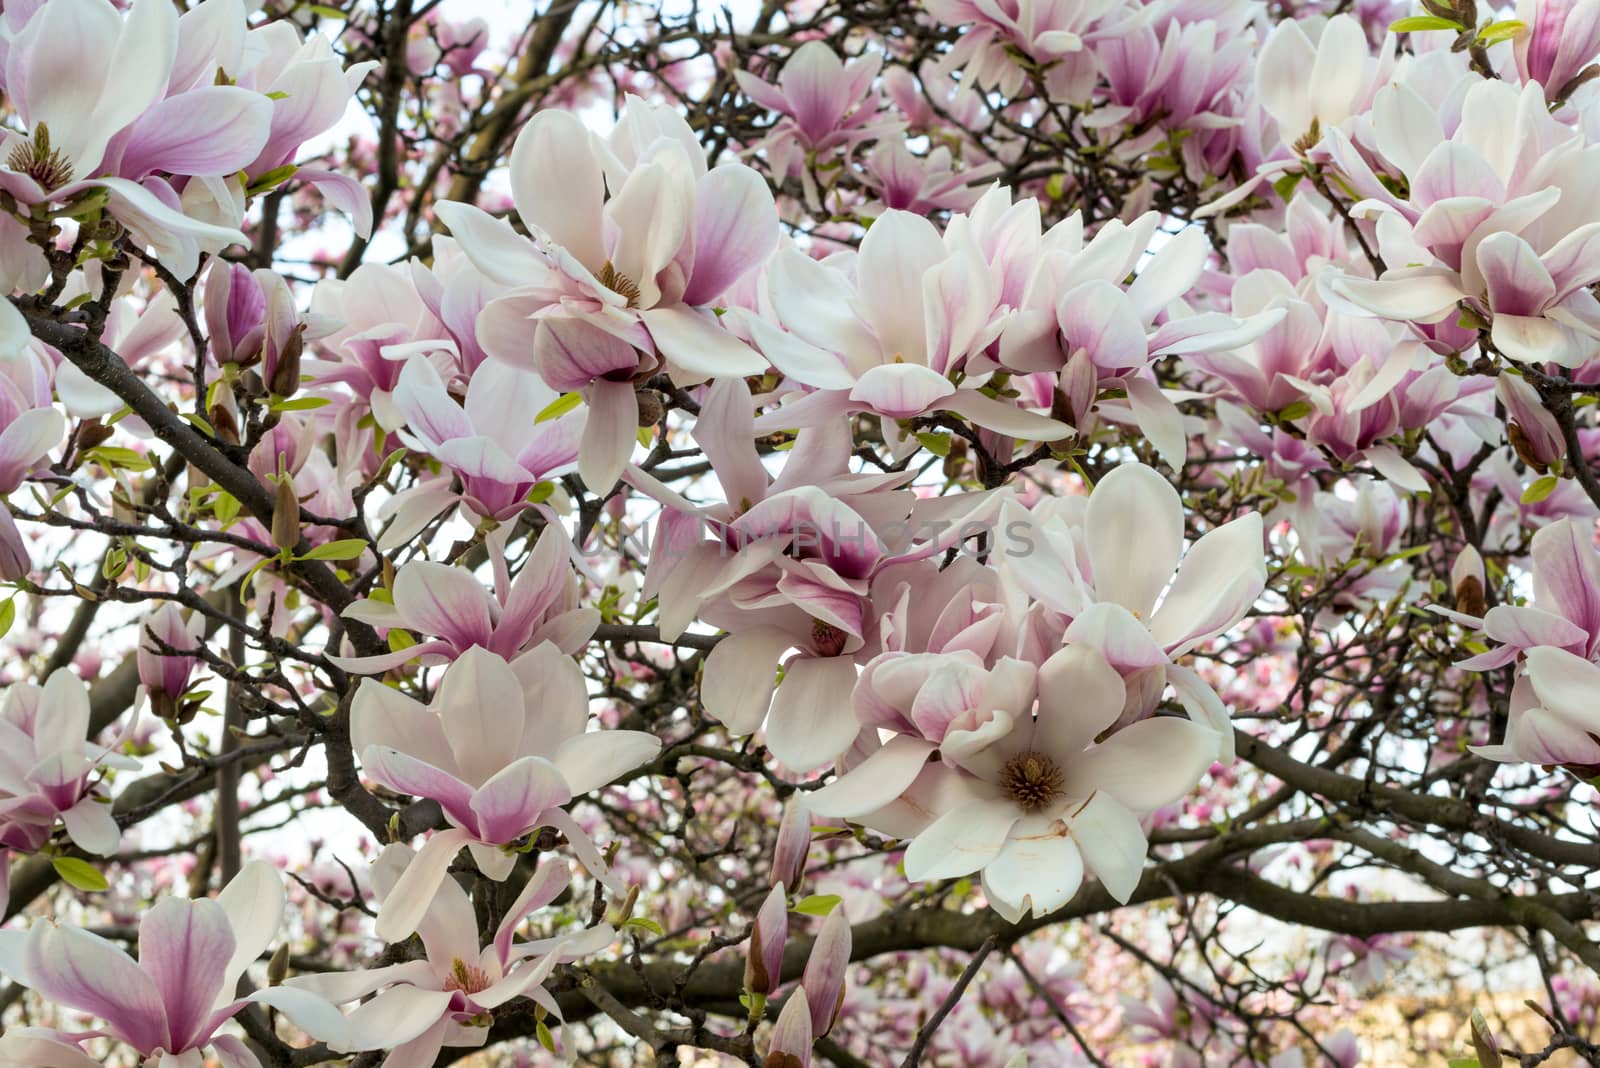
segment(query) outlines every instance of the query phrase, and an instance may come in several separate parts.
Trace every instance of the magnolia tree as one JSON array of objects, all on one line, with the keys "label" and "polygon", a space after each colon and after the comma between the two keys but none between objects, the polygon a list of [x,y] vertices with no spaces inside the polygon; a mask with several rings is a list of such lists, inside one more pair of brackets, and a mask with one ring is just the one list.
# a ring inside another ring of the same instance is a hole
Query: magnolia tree
[{"label": "magnolia tree", "polygon": [[[1600,828],[1600,420],[1600,0],[1261,3],[1256,0],[1013,0],[661,2],[10,0],[0,12],[0,493],[0,705],[1,1062],[34,1068],[480,1064],[1112,1066],[1600,1063]],[[1445,1009],[1431,1036],[1372,1020]]]}]

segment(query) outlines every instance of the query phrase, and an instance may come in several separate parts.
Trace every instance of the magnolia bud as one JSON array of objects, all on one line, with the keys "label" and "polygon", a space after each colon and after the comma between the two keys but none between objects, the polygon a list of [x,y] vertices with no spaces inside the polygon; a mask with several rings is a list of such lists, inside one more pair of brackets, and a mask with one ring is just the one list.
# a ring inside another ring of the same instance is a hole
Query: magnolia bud
[{"label": "magnolia bud", "polygon": [[1472,1043],[1480,1068],[1502,1068],[1503,1060],[1500,1053],[1497,1040],[1480,1011],[1474,1010],[1471,1015],[1470,1020]]},{"label": "magnolia bud", "polygon": [[281,550],[292,550],[299,542],[299,502],[295,492],[291,476],[286,472],[278,475],[272,522],[272,543]]},{"label": "magnolia bud", "polygon": [[755,918],[751,933],[745,973],[745,987],[750,993],[764,996],[770,994],[780,983],[784,947],[787,935],[787,900],[784,886],[780,884],[772,889]]},{"label": "magnolia bud", "polygon": [[1565,456],[1565,442],[1556,420],[1544,406],[1537,392],[1524,378],[1503,372],[1496,379],[1496,396],[1507,412],[1507,438],[1521,460],[1542,475]]},{"label": "magnolia bud", "polygon": [[215,437],[226,444],[238,446],[241,440],[232,393],[223,389],[219,394],[219,400],[211,406],[207,413],[207,419],[213,429]]},{"label": "magnolia bud", "polygon": [[648,428],[653,427],[659,423],[665,414],[665,406],[659,393],[650,389],[641,389],[635,393],[638,412],[637,421],[638,428]]},{"label": "magnolia bud", "polygon": [[32,569],[31,559],[19,528],[16,525],[8,507],[0,502],[0,580],[13,582],[25,578]]},{"label": "magnolia bud", "polygon": [[763,1063],[763,1068],[809,1068],[811,1061],[811,1050],[814,1040],[806,988],[802,985],[795,990],[780,1013],[772,1033],[767,1057]]},{"label": "magnolia bud", "polygon": [[798,891],[803,879],[811,837],[811,815],[796,795],[785,808],[778,830],[772,866],[771,883],[775,886],[781,885]]},{"label": "magnolia bud", "polygon": [[844,1000],[846,985],[845,971],[849,963],[852,947],[851,927],[842,906],[835,906],[825,920],[812,947],[802,979],[802,989],[808,992],[812,1033],[818,1037],[826,1036],[832,1028]]},{"label": "magnolia bud", "polygon": [[271,394],[281,397],[289,397],[299,389],[305,324],[298,324],[284,344],[283,348],[269,369],[266,385]]},{"label": "magnolia bud", "polygon": [[287,942],[282,942],[275,950],[269,962],[268,971],[269,986],[277,986],[282,984],[289,971],[289,947]]},{"label": "magnolia bud", "polygon": [[1485,570],[1482,558],[1475,548],[1468,544],[1458,555],[1451,569],[1451,582],[1456,612],[1480,618],[1487,612]]}]

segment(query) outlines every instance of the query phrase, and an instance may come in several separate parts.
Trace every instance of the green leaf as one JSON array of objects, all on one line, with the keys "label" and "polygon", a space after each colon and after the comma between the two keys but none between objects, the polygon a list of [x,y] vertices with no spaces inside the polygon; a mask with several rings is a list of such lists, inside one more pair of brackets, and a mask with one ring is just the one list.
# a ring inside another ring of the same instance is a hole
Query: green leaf
[{"label": "green leaf", "polygon": [[369,545],[364,539],[354,538],[338,540],[314,547],[304,555],[296,558],[302,560],[325,560],[338,561],[358,559]]},{"label": "green leaf", "polygon": [[1451,1058],[1447,1061],[1448,1068],[1481,1068],[1480,1063],[1476,1056],[1469,1057]]},{"label": "green leaf", "polygon": [[556,1046],[551,1031],[543,1020],[538,1020],[536,1024],[536,1037],[541,1046],[552,1054],[556,1053]]},{"label": "green leaf", "polygon": [[800,901],[793,907],[792,911],[799,914],[819,917],[828,915],[839,903],[842,899],[840,895],[827,894],[809,896]]},{"label": "green leaf", "polygon": [[388,632],[387,643],[391,651],[396,652],[415,646],[417,642],[414,636],[408,631],[401,628],[393,628]]},{"label": "green leaf", "polygon": [[1440,30],[1463,31],[1465,27],[1456,22],[1442,17],[1425,15],[1402,18],[1389,25],[1389,31],[1395,33],[1405,33]]},{"label": "green leaf", "polygon": [[0,604],[0,638],[7,634],[15,622],[16,608],[13,597]]},{"label": "green leaf", "polygon": [[553,482],[546,480],[538,483],[531,489],[526,499],[529,504],[539,504],[550,498],[553,494],[556,488]]},{"label": "green leaf", "polygon": [[152,465],[146,457],[131,449],[112,446],[99,446],[88,451],[85,455],[85,459],[95,462],[111,470],[124,469],[135,471],[146,471],[152,469]]},{"label": "green leaf", "polygon": [[225,491],[219,491],[212,505],[213,514],[225,527],[233,522],[238,516],[241,510],[241,503],[230,494]]},{"label": "green leaf", "polygon": [[1289,405],[1277,413],[1280,420],[1291,421],[1310,415],[1314,409],[1310,402],[1302,400]]},{"label": "green leaf", "polygon": [[292,177],[297,171],[297,165],[288,164],[273,169],[263,174],[250,183],[246,191],[248,195],[256,195],[271,189]]},{"label": "green leaf", "polygon": [[276,412],[291,412],[313,410],[323,407],[331,403],[331,399],[324,397],[303,397],[301,398],[273,400],[269,405],[269,410]]},{"label": "green leaf", "polygon": [[1555,475],[1545,475],[1527,486],[1521,497],[1521,504],[1533,504],[1541,502],[1548,498],[1558,486],[1560,480]]},{"label": "green leaf", "polygon": [[81,859],[72,857],[54,857],[51,864],[60,878],[76,889],[89,892],[98,892],[108,890],[109,883],[101,872],[91,864]]},{"label": "green leaf", "polygon": [[581,395],[575,391],[564,394],[555,401],[548,405],[535,416],[535,424],[555,419],[576,409],[582,402]]},{"label": "green leaf", "polygon": [[1491,45],[1521,36],[1526,29],[1526,23],[1514,19],[1491,23],[1480,30],[1477,36],[1478,41],[1485,45]]},{"label": "green leaf", "polygon": [[914,437],[929,451],[940,458],[948,456],[951,444],[951,436],[947,434],[942,434],[931,432],[917,432]]},{"label": "green leaf", "polygon": [[642,917],[632,917],[625,922],[624,927],[637,927],[646,930],[659,937],[664,935],[664,929],[658,922]]}]

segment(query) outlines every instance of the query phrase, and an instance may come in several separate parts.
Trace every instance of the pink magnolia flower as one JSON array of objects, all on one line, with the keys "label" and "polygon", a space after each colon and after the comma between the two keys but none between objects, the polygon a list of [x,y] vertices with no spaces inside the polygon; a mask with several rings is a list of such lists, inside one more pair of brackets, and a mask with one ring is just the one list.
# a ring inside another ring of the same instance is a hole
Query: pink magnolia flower
[{"label": "pink magnolia flower", "polygon": [[[1578,367],[1600,351],[1600,303],[1587,288],[1600,277],[1600,211],[1585,192],[1597,148],[1548,113],[1542,86],[1533,81],[1518,89],[1503,81],[1466,76],[1473,82],[1455,104],[1435,104],[1422,94],[1429,88],[1416,81],[1397,81],[1380,92],[1373,103],[1370,139],[1359,148],[1342,131],[1330,131],[1327,144],[1333,160],[1362,201],[1361,213],[1376,216],[1380,254],[1390,267],[1379,279],[1329,277],[1328,293],[1356,311],[1425,325],[1452,317],[1463,300],[1489,323],[1495,347],[1512,360]],[[1373,165],[1403,174],[1409,197],[1400,200],[1378,176]]]},{"label": "pink magnolia flower", "polygon": [[1011,55],[1014,48],[1044,69],[1043,85],[1051,100],[1074,103],[1086,100],[1096,71],[1092,55],[1084,51],[1084,45],[1099,22],[1118,9],[1113,0],[1002,0],[996,4],[982,0],[929,0],[928,11],[934,18],[949,25],[965,27],[955,47],[949,51],[939,66],[946,72],[961,71],[983,90],[997,89],[1005,98],[1016,99],[1025,84],[1026,73]]},{"label": "pink magnolia flower", "polygon": [[[210,59],[215,42],[198,35],[183,36],[176,8],[159,0],[136,0],[125,15],[107,0],[55,0],[38,6],[10,43],[4,70],[5,90],[28,134],[6,132],[0,148],[0,185],[22,205],[61,204],[101,189],[108,198],[108,210],[182,278],[194,273],[201,239],[220,246],[246,240],[236,226],[219,226],[188,216],[168,179],[196,176],[221,178],[238,172],[260,152],[268,137],[272,104],[265,95],[243,87],[190,82],[183,76]],[[218,5],[240,24],[244,21],[243,5]],[[104,59],[87,67],[76,61],[87,53]]]},{"label": "pink magnolia flower", "polygon": [[448,476],[423,483],[387,502],[383,513],[395,517],[378,543],[381,550],[393,549],[410,541],[440,510],[459,500],[477,520],[512,521],[529,505],[528,497],[534,486],[568,467],[578,456],[584,413],[571,412],[540,422],[536,417],[560,396],[533,374],[501,363],[481,365],[469,378],[464,404],[457,404],[429,360],[414,356],[405,363],[393,394],[394,407],[406,423],[398,436],[412,449],[439,460],[459,481],[461,490],[454,489]]},{"label": "pink magnolia flower", "polygon": [[1600,554],[1594,547],[1594,521],[1565,518],[1541,528],[1532,538],[1529,550],[1532,575],[1533,603],[1524,605],[1499,604],[1489,610],[1481,620],[1434,606],[1434,610],[1473,629],[1481,628],[1484,636],[1502,644],[1498,648],[1460,662],[1458,666],[1475,671],[1492,670],[1513,662],[1522,654],[1538,646],[1551,646],[1590,661],[1600,654]]},{"label": "pink magnolia flower", "polygon": [[312,313],[339,326],[321,338],[317,350],[322,356],[304,361],[305,372],[316,377],[318,391],[341,382],[358,403],[349,406],[341,417],[353,424],[368,417],[385,431],[396,429],[406,421],[393,402],[402,371],[412,356],[455,357],[458,349],[450,330],[438,319],[415,285],[416,273],[392,265],[365,263],[345,279],[320,282],[312,293]]},{"label": "pink magnolia flower", "polygon": [[1127,902],[1137,884],[1145,852],[1145,836],[1138,817],[1182,798],[1211,766],[1221,742],[1212,728],[1186,719],[1159,717],[1134,723],[1096,741],[1117,724],[1127,698],[1122,678],[1098,652],[1085,645],[1070,645],[1053,655],[1038,672],[1037,708],[1033,686],[973,702],[957,687],[939,687],[942,703],[954,714],[937,740],[902,732],[878,747],[857,748],[851,768],[834,783],[810,795],[808,803],[821,815],[849,819],[893,836],[912,839],[904,860],[907,878],[914,882],[959,877],[981,870],[985,894],[995,910],[1014,922],[1029,911],[1041,916],[1065,904],[1077,892],[1086,869],[1094,873],[1116,900]]},{"label": "pink magnolia flower", "polygon": [[764,178],[740,163],[709,168],[691,129],[677,112],[630,97],[616,130],[603,142],[568,111],[549,109],[537,113],[518,136],[510,161],[514,202],[536,245],[472,207],[445,202],[436,209],[483,274],[516,290],[487,304],[478,320],[479,342],[492,357],[537,373],[556,390],[581,392],[590,410],[578,470],[593,491],[608,492],[626,465],[639,426],[633,381],[654,370],[659,357],[680,384],[763,372],[766,362],[719,323],[711,307],[718,298],[768,258],[779,236],[776,207]]},{"label": "pink magnolia flower", "polygon": [[[138,762],[113,752],[89,742],[90,705],[87,688],[69,668],[53,671],[42,687],[25,681],[11,684],[0,707],[0,846],[29,853],[43,847],[59,817],[72,841],[93,854],[108,855],[117,849],[120,833],[104,790],[91,780],[99,767],[138,768]],[[132,729],[132,723],[124,725],[123,734]]]},{"label": "pink magnolia flower", "polygon": [[[700,507],[638,470],[628,479],[665,506],[658,523],[642,592],[659,595],[662,637],[675,639],[695,618],[731,632],[707,656],[700,693],[707,712],[737,733],[751,733],[766,721],[767,744],[785,765],[800,772],[821,766],[845,750],[859,729],[848,703],[856,672],[853,656],[864,647],[873,575],[896,560],[929,557],[959,542],[994,504],[994,497],[917,499],[901,489],[906,473],[850,474],[848,434],[839,422],[802,430],[777,479],[768,474],[754,446],[753,400],[742,382],[726,381],[709,389],[693,434],[710,458],[725,501]],[[783,684],[774,683],[779,662],[786,664]]]},{"label": "pink magnolia flower", "polygon": [[1141,464],[1123,464],[1099,481],[1085,504],[1081,498],[1052,498],[1028,513],[1009,502],[1001,513],[1008,540],[1000,565],[1035,599],[1067,619],[1063,640],[1096,648],[1128,680],[1131,718],[1146,714],[1169,683],[1186,706],[1216,728],[1225,761],[1232,758],[1232,731],[1219,699],[1196,673],[1173,662],[1241,622],[1264,589],[1266,577],[1262,520],[1251,512],[1209,532],[1184,550],[1184,515],[1178,493],[1155,471]]},{"label": "pink magnolia flower", "polygon": [[1515,17],[1527,27],[1515,40],[1514,49],[1517,70],[1523,81],[1538,81],[1544,85],[1547,97],[1553,100],[1567,89],[1570,82],[1600,54],[1600,3],[1595,0],[1519,0]]},{"label": "pink magnolia flower", "polygon": [[103,1034],[128,1045],[151,1064],[199,1068],[208,1049],[227,1068],[261,1068],[257,1059],[239,1039],[216,1031],[255,998],[234,1000],[238,979],[276,936],[286,901],[280,874],[272,865],[258,861],[245,865],[214,900],[165,897],[144,913],[139,923],[138,961],[112,942],[81,929],[44,920],[35,921],[28,931],[0,930],[0,970],[56,1005],[96,1016],[105,1022],[106,1030],[72,1034],[24,1029],[8,1030],[0,1042],[7,1064],[85,1068],[101,1063],[83,1054],[76,1043]]},{"label": "pink magnolia flower", "polygon": [[[1000,304],[1001,288],[969,217],[954,215],[942,235],[927,218],[907,212],[887,211],[872,224],[855,255],[841,254],[821,263],[792,246],[781,249],[767,270],[767,295],[785,331],[778,331],[756,315],[743,318],[760,349],[793,384],[815,390],[761,418],[757,430],[815,425],[855,411],[871,411],[894,421],[940,411],[954,412],[987,429],[1029,440],[1055,440],[1071,430],[1059,421],[978,391],[988,379],[966,363],[996,340],[1006,321]],[[967,375],[956,385],[956,371]]]},{"label": "pink magnolia flower", "polygon": [[[0,496],[13,493],[45,455],[63,441],[68,426],[65,417],[51,404],[51,388],[46,366],[36,359],[31,347],[31,332],[24,318],[9,301],[0,301]],[[0,506],[0,575],[9,580],[22,578],[30,568],[29,554],[9,509]]]},{"label": "pink magnolia flower", "polygon": [[1526,651],[1526,670],[1516,678],[1510,698],[1503,742],[1469,747],[1470,751],[1486,759],[1504,763],[1524,762],[1542,765],[1568,767],[1586,781],[1600,773],[1600,721],[1594,713],[1593,688],[1600,680],[1600,667],[1566,650],[1541,645]]},{"label": "pink magnolia flower", "polygon": [[1275,24],[1258,53],[1255,90],[1260,106],[1277,122],[1280,140],[1290,147],[1314,129],[1335,127],[1365,110],[1393,67],[1393,36],[1387,37],[1384,49],[1375,58],[1369,50],[1366,33],[1358,19],[1345,13],[1329,18],[1288,18]]},{"label": "pink magnolia flower", "polygon": [[[536,871],[504,914],[489,945],[480,948],[477,917],[466,891],[453,879],[442,879],[418,924],[424,957],[382,967],[298,976],[256,998],[288,1014],[298,1028],[339,1052],[388,1049],[390,1064],[432,1064],[442,1047],[478,1047],[488,1039],[487,1015],[516,997],[528,997],[560,1019],[559,1005],[540,985],[558,965],[598,952],[616,937],[612,927],[603,924],[561,937],[515,942],[515,931],[529,915],[551,903],[567,887],[569,872],[562,862],[547,862]],[[381,902],[393,895],[415,857],[406,845],[389,844],[371,867],[372,886]],[[347,1014],[335,1007],[360,1000],[360,1004]]]},{"label": "pink magnolia flower", "polygon": [[650,760],[660,750],[660,739],[640,731],[586,732],[589,705],[585,681],[576,664],[553,645],[544,643],[510,662],[481,647],[470,648],[446,669],[428,706],[370,679],[364,679],[351,706],[351,738],[367,776],[393,790],[438,801],[451,828],[431,835],[384,902],[375,926],[379,936],[393,943],[415,931],[457,851],[467,846],[484,875],[498,881],[510,875],[517,854],[503,850],[539,826],[553,826],[567,836],[592,874],[601,877],[606,869],[588,837],[560,807]]},{"label": "pink magnolia flower", "polygon": [[597,610],[579,605],[579,588],[570,564],[571,545],[561,527],[548,524],[514,580],[509,579],[502,548],[495,538],[489,540],[495,585],[492,593],[466,569],[430,561],[412,561],[398,569],[389,601],[371,596],[352,603],[343,614],[380,628],[398,628],[433,637],[395,652],[368,657],[329,657],[335,664],[348,671],[377,674],[417,659],[428,665],[455,660],[472,648],[483,648],[507,661],[547,641],[569,656],[582,650],[601,620]]},{"label": "pink magnolia flower", "polygon": [[843,63],[827,43],[813,39],[796,48],[783,65],[774,84],[740,69],[733,73],[742,92],[763,107],[782,116],[751,148],[764,152],[776,177],[801,175],[810,203],[818,203],[812,169],[804,164],[808,156],[825,163],[832,154],[851,152],[857,145],[898,131],[899,124],[885,117],[872,86],[882,64],[882,55],[868,52]]},{"label": "pink magnolia flower", "polygon": [[[171,718],[177,712],[177,702],[188,689],[190,680],[200,661],[196,655],[184,655],[183,650],[198,650],[205,627],[205,617],[196,611],[186,621],[176,603],[167,602],[152,612],[141,626],[141,641],[136,654],[136,664],[140,680],[149,693],[155,712],[165,718]],[[179,651],[172,653],[163,652],[163,646]]]}]

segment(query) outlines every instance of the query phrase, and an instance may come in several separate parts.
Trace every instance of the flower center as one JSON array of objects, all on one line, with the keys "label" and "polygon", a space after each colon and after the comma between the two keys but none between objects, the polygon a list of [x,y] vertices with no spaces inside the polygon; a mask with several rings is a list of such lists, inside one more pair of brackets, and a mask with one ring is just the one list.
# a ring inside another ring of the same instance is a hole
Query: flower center
[{"label": "flower center", "polygon": [[7,161],[8,167],[13,171],[26,174],[33,179],[47,192],[65,185],[73,178],[72,162],[51,146],[47,126],[41,122],[35,130],[33,138],[14,147]]},{"label": "flower center", "polygon": [[602,285],[626,298],[628,308],[637,308],[640,300],[640,291],[636,283],[616,270],[612,263],[608,260],[602,266],[598,279]]},{"label": "flower center", "polygon": [[459,958],[453,959],[451,974],[444,984],[444,991],[457,991],[469,995],[483,991],[492,985],[492,980],[486,971],[478,967],[469,965]]},{"label": "flower center", "polygon": [[1035,812],[1043,809],[1062,795],[1062,775],[1056,764],[1049,756],[1029,750],[1006,762],[1001,772],[1000,784],[1010,798],[1026,812]]},{"label": "flower center", "polygon": [[849,636],[846,631],[822,620],[813,618],[812,625],[812,636],[819,655],[826,656],[836,656],[841,654]]}]

